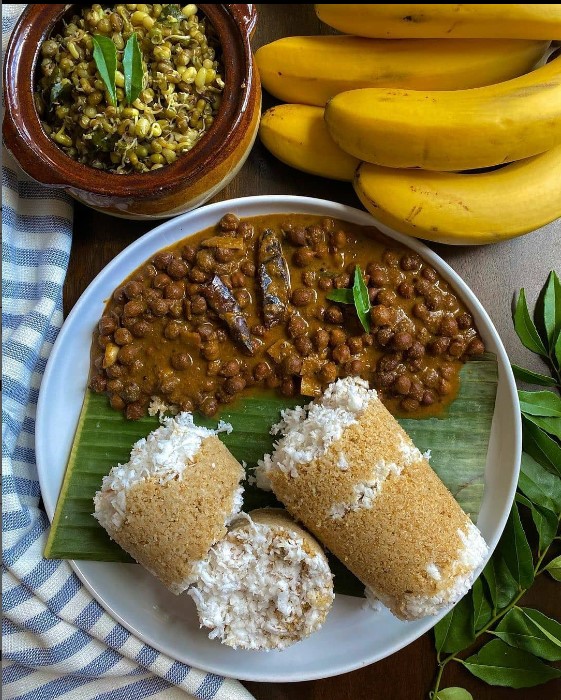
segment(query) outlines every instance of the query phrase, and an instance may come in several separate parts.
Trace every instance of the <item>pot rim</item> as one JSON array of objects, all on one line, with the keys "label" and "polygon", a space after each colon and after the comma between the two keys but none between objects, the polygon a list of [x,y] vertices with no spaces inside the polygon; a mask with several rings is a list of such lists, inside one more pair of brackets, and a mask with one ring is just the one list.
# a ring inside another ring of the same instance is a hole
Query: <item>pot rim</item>
[{"label": "pot rim", "polygon": [[185,185],[186,181],[195,181],[227,159],[236,146],[235,132],[243,123],[244,115],[249,106],[256,77],[249,40],[256,21],[255,5],[231,5],[202,4],[197,6],[211,22],[221,44],[225,76],[225,86],[220,110],[207,134],[202,137],[188,153],[184,154],[173,163],[147,173],[118,174],[95,169],[72,159],[50,139],[43,129],[34,102],[35,71],[40,52],[40,45],[72,5],[29,4],[21,15],[11,35],[4,60],[4,92],[5,112],[3,134],[6,145],[25,172],[38,181],[51,186],[60,186],[113,197],[153,197]]}]

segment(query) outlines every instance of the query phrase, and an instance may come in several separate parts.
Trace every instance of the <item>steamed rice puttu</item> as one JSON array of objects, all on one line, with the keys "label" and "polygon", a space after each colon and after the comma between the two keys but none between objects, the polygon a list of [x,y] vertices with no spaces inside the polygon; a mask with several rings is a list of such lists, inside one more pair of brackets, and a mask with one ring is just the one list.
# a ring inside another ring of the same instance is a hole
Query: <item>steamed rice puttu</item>
[{"label": "steamed rice puttu", "polygon": [[297,525],[283,509],[266,508],[253,511],[234,522],[226,537],[213,546],[205,559],[197,564],[197,580],[188,590],[196,605],[201,626],[210,628],[209,638],[216,638],[230,647],[248,650],[265,650],[282,649],[310,635],[321,627],[334,600],[332,575],[323,550],[310,534]]},{"label": "steamed rice puttu", "polygon": [[360,579],[367,589],[368,598],[376,597],[401,619],[416,619],[431,615],[456,602],[468,591],[487,554],[487,546],[477,527],[473,524],[404,431],[364,380],[349,377],[332,383],[320,399],[306,406],[283,411],[281,422],[272,428],[272,433],[284,435],[259,466],[259,481],[267,480],[278,498],[295,518],[300,521]]},{"label": "steamed rice puttu", "polygon": [[164,418],[162,425],[132,447],[129,461],[125,465],[118,464],[103,478],[102,487],[94,497],[95,517],[113,539],[138,562],[159,579],[175,594],[183,592],[194,579],[196,566],[214,544],[227,533],[227,526],[240,511],[243,501],[241,482],[245,471],[216,435],[220,432],[231,432],[231,425],[220,422],[216,430],[196,426],[190,413],[183,412],[174,417]]}]

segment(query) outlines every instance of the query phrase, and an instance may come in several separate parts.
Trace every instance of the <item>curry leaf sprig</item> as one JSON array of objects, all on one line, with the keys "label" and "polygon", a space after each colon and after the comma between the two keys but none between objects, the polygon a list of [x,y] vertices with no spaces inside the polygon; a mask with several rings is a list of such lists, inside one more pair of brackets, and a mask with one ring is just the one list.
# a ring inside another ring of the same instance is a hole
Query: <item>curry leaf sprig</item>
[{"label": "curry leaf sprig", "polygon": [[[116,90],[117,50],[115,44],[110,38],[100,35],[93,35],[93,57],[98,71],[106,87],[109,97],[109,102],[116,107],[117,101]],[[138,97],[143,87],[144,70],[142,61],[142,57],[136,33],[132,33],[128,39],[124,49],[123,58],[123,70],[126,102],[131,105]]]},{"label": "curry leaf sprig", "polygon": [[[430,694],[431,700],[472,700],[471,694],[462,687],[440,688],[445,667],[452,661],[460,663],[475,676],[489,684],[517,689],[538,685],[561,677],[561,623],[537,610],[518,604],[537,577],[545,573],[561,582],[561,557],[553,548],[559,549],[561,512],[561,398],[553,391],[521,391],[519,396],[523,422],[523,451],[517,492],[506,527],[494,553],[472,589],[434,628],[438,670],[434,687]],[[555,272],[551,272],[540,294],[532,319],[523,288],[516,301],[513,317],[515,329],[524,346],[542,357],[550,369],[551,377],[513,365],[516,378],[535,385],[561,389],[561,285]],[[533,552],[527,538],[521,517],[521,506],[531,520],[537,542]],[[481,641],[485,634],[494,637],[466,658],[462,653]]]},{"label": "curry leaf sprig", "polygon": [[355,268],[353,287],[352,289],[346,288],[335,290],[326,295],[327,299],[335,302],[349,304],[354,304],[357,315],[365,332],[370,332],[370,311],[371,307],[368,289],[365,283],[363,274],[358,264]]}]

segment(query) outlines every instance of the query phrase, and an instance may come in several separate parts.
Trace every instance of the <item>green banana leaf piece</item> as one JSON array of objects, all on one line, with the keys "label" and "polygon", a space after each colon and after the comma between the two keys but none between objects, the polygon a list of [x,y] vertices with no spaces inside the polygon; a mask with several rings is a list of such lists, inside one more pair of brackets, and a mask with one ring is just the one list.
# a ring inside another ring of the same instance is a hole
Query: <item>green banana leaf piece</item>
[{"label": "green banana leaf piece", "polygon": [[[101,486],[102,478],[115,464],[128,462],[132,444],[159,426],[157,417],[147,417],[137,421],[127,421],[121,413],[111,409],[105,396],[88,391],[84,400],[67,468],[45,552],[46,558],[123,562],[133,561],[106,533],[92,516],[94,494]],[[497,379],[497,366],[494,356],[487,355],[467,362],[461,370],[461,386],[459,394],[444,417],[419,420],[398,419],[421,451],[431,450],[430,463],[466,512],[476,520],[483,493],[485,464],[495,402]],[[278,422],[281,409],[307,403],[310,399],[293,400],[263,394],[259,396],[242,398],[236,404],[225,406],[219,418],[233,425],[232,433],[218,435],[237,459],[246,465],[247,474],[251,477],[259,459],[272,450],[274,438],[269,433],[272,424]],[[332,557],[332,569],[335,574],[335,591],[362,597],[365,588],[343,565]],[[271,493],[259,490],[255,485],[245,481],[244,510],[279,504]],[[216,428],[217,419],[207,419],[197,416],[196,423]]]}]

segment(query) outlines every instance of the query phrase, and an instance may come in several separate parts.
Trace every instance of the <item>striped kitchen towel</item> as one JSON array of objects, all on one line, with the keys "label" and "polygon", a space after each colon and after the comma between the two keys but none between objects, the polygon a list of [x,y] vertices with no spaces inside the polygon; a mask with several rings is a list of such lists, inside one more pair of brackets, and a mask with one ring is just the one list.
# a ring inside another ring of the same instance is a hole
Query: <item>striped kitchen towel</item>
[{"label": "striped kitchen towel", "polygon": [[[50,523],[41,505],[34,450],[35,410],[41,379],[50,351],[62,323],[62,288],[68,263],[72,234],[72,204],[61,190],[45,188],[23,175],[9,154],[3,149],[2,182],[3,229],[2,258],[3,307],[2,324],[3,335],[2,476],[3,509],[2,516],[3,545],[3,697],[24,700],[49,700],[56,697],[66,700],[119,700],[154,697],[163,700],[186,700],[191,697],[221,700],[251,700],[252,696],[238,681],[224,679],[177,662],[141,642],[109,616],[82,585],[66,561],[46,561],[42,555]],[[2,5],[3,55],[8,35],[25,5]]]}]

